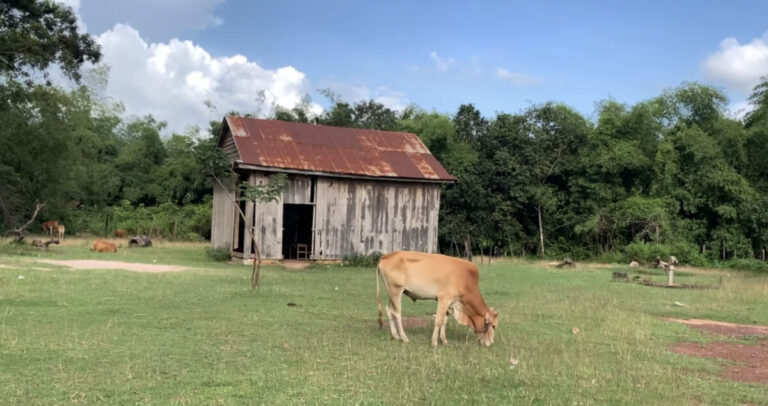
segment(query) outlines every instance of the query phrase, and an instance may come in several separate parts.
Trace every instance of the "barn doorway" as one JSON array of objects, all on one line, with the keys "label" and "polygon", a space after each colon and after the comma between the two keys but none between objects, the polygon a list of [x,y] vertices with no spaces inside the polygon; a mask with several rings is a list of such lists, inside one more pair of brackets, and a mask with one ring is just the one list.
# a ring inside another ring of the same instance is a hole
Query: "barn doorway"
[{"label": "barn doorway", "polygon": [[314,205],[310,204],[283,204],[283,226],[282,253],[284,259],[310,259],[312,254],[312,230]]},{"label": "barn doorway", "polygon": [[[241,191],[237,204],[240,210],[235,210],[234,216],[235,234],[233,244],[233,252],[242,254],[244,251],[244,241],[246,232],[245,223],[239,214],[240,212],[245,213],[246,209],[246,202]],[[240,171],[238,174],[238,183],[248,182],[249,176],[248,172]]]}]

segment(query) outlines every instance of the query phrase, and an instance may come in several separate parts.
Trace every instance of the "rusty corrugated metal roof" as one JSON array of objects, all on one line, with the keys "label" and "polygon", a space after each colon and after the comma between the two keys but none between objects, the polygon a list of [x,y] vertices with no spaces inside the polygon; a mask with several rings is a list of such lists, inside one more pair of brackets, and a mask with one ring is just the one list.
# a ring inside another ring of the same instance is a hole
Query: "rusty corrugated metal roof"
[{"label": "rusty corrugated metal roof", "polygon": [[325,126],[233,116],[226,116],[225,120],[237,147],[243,164],[271,168],[279,168],[301,171],[383,178],[450,182],[457,180],[447,172],[415,134],[407,133]]}]

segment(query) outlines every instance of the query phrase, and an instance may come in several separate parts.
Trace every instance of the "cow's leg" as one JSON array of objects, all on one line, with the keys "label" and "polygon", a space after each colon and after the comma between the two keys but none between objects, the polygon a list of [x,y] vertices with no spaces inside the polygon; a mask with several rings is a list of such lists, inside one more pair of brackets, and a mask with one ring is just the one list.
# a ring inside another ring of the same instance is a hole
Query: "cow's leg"
[{"label": "cow's leg", "polygon": [[450,302],[446,300],[438,298],[437,311],[436,310],[435,324],[432,337],[431,344],[434,348],[438,346],[438,334],[440,334],[444,344],[448,343],[444,334],[445,324],[447,319],[446,314],[450,305]]},{"label": "cow's leg", "polygon": [[445,334],[448,316],[446,316],[440,328],[440,339],[443,344],[448,344],[448,341]]},{"label": "cow's leg", "polygon": [[394,340],[398,340],[400,339],[395,323],[396,323],[395,318],[393,307],[393,303],[391,299],[386,307],[387,316],[391,334]]},{"label": "cow's leg", "polygon": [[396,321],[399,334],[399,339],[405,343],[409,342],[402,325],[402,316],[401,312],[402,306],[402,294],[404,289],[400,288],[393,288],[389,292],[392,308],[392,313]]}]

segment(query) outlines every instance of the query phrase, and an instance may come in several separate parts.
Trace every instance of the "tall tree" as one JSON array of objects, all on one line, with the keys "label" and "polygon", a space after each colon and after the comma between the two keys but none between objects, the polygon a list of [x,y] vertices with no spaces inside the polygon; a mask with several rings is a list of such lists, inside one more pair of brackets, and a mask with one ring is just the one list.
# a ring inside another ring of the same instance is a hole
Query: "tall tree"
[{"label": "tall tree", "polygon": [[13,77],[21,76],[27,77],[34,71],[44,72],[51,65],[57,66],[68,76],[76,80],[80,79],[80,66],[86,62],[97,63],[101,56],[99,46],[91,36],[78,32],[77,19],[71,8],[49,0],[6,0],[0,3],[0,67],[0,73]]}]

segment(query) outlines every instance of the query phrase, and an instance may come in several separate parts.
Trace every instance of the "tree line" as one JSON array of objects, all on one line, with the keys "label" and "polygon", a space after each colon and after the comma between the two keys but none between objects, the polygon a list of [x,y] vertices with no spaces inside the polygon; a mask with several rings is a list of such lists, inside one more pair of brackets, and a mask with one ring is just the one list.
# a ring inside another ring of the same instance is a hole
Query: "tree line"
[{"label": "tree line", "polygon": [[[563,103],[544,103],[513,114],[502,112],[486,118],[471,104],[460,105],[456,113],[449,115],[409,108],[398,113],[372,101],[350,104],[338,100],[316,123],[417,133],[434,155],[458,181],[444,187],[440,215],[441,249],[454,252],[504,252],[516,255],[627,258],[642,260],[673,254],[689,262],[757,258],[765,260],[768,237],[768,168],[764,160],[768,151],[768,79],[753,90],[750,101],[756,108],[739,120],[728,115],[725,95],[716,88],[689,82],[632,106],[610,100],[599,103],[593,121]],[[306,115],[284,110],[276,116],[283,120],[307,121]]]},{"label": "tree line", "polygon": [[[457,255],[479,253],[646,260],[672,254],[690,263],[742,259],[765,259],[768,242],[768,141],[768,80],[762,80],[749,97],[754,109],[741,118],[730,117],[726,97],[719,89],[689,82],[631,106],[611,100],[600,102],[592,119],[561,103],[544,103],[516,112],[484,116],[471,104],[461,105],[453,115],[426,111],[414,106],[395,111],[373,100],[349,103],[326,90],[331,106],[318,116],[312,116],[304,105],[291,109],[274,108],[273,119],[316,124],[415,132],[458,182],[444,186],[440,214],[440,249]],[[0,231],[21,223],[39,200],[47,203],[42,216],[69,222],[67,230],[100,233],[117,226],[162,230],[160,234],[204,239],[210,232],[211,161],[219,158],[214,142],[222,123],[214,120],[207,129],[161,137],[166,124],[150,116],[125,119],[122,106],[102,95],[108,69],[96,68],[83,75],[81,65],[100,61],[99,47],[87,34],[78,34],[72,10],[49,2],[4,2],[0,8],[0,78]],[[66,90],[50,83],[45,73],[55,66],[78,85]]]}]

